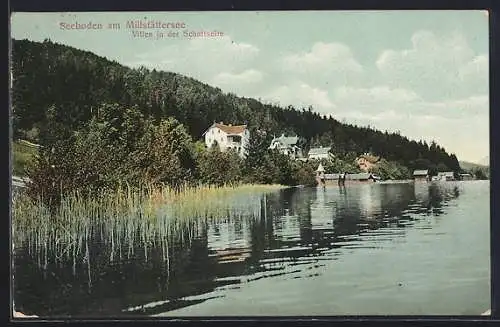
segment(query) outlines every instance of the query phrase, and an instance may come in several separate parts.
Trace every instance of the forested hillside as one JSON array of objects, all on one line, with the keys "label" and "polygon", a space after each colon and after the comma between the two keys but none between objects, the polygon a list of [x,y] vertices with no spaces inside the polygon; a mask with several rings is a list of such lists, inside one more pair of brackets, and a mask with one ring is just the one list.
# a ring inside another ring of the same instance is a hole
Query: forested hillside
[{"label": "forested hillside", "polygon": [[459,161],[460,166],[462,170],[471,174],[476,178],[479,179],[488,179],[490,174],[490,172],[489,165],[482,165],[480,164],[463,161]]},{"label": "forested hillside", "polygon": [[460,168],[457,158],[435,143],[430,144],[408,138],[397,133],[389,133],[342,123],[331,117],[322,116],[309,108],[281,107],[225,93],[219,89],[178,74],[146,69],[132,69],[89,52],[54,43],[49,40],[41,43],[24,40],[13,40],[13,124],[15,137],[41,143],[48,142],[41,137],[52,121],[57,121],[58,128],[75,131],[87,126],[91,119],[101,120],[103,114],[110,115],[110,111],[100,112],[103,104],[113,104],[134,110],[139,114],[155,121],[172,117],[182,124],[194,141],[201,139],[203,132],[215,121],[236,124],[248,124],[251,129],[264,131],[269,135],[287,133],[296,134],[303,138],[306,146],[317,145],[332,146],[335,154],[340,156],[353,155],[369,152],[410,169],[452,170],[458,172]]}]

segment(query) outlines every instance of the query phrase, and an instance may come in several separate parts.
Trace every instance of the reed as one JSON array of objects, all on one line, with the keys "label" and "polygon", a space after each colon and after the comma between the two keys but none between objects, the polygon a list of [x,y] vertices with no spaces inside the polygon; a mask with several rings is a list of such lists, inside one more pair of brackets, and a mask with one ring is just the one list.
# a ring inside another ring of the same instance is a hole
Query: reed
[{"label": "reed", "polygon": [[75,191],[64,196],[59,206],[53,211],[48,209],[41,196],[34,201],[21,193],[13,200],[12,215],[13,240],[22,247],[26,247],[35,255],[41,266],[46,268],[50,260],[62,263],[69,262],[74,268],[78,261],[90,265],[88,242],[94,240],[109,248],[109,260],[133,255],[139,246],[143,248],[146,261],[150,248],[159,248],[167,260],[173,244],[188,242],[199,233],[199,221],[230,219],[241,215],[256,216],[260,210],[260,198],[263,193],[272,192],[284,187],[279,185],[249,185],[241,184],[218,187],[203,185],[192,187],[186,185],[176,189],[166,186],[155,187],[146,185],[140,189],[133,189],[125,184],[112,191],[102,191],[96,194],[85,194]]}]

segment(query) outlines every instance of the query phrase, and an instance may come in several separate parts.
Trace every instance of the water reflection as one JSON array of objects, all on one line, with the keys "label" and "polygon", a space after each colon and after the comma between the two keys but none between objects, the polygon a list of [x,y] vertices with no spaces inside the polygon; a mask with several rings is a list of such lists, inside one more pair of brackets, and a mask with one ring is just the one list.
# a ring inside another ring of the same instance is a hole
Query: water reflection
[{"label": "water reflection", "polygon": [[[404,236],[408,228],[432,228],[433,223],[425,220],[438,217],[461,195],[457,185],[452,183],[437,184],[377,184],[355,185],[344,188],[291,188],[254,199],[255,207],[253,211],[244,213],[229,209],[226,220],[204,219],[190,223],[189,231],[183,238],[189,242],[175,242],[165,247],[155,243],[147,248],[135,245],[127,254],[121,252],[111,260],[109,245],[94,234],[87,254],[91,260],[51,264],[44,271],[26,251],[20,251],[16,258],[15,300],[19,311],[36,312],[40,316],[83,316],[88,317],[154,314],[176,309],[220,297],[235,289],[243,289],[245,284],[263,278],[289,278],[294,280],[320,275],[326,261],[332,261],[358,248],[386,246],[388,240],[395,243]],[[124,249],[131,249],[125,243]]]}]

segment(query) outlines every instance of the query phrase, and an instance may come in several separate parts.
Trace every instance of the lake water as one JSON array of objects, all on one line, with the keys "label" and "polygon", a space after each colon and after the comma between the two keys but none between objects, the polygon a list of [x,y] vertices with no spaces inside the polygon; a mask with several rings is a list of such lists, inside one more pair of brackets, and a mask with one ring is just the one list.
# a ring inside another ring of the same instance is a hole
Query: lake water
[{"label": "lake water", "polygon": [[[464,182],[373,184],[348,185],[344,188],[294,188],[235,200],[225,220],[204,219],[193,225],[188,239],[172,247],[167,262],[155,247],[146,250],[136,249],[133,256],[120,255],[111,260],[105,246],[96,239],[91,246],[91,264],[52,264],[45,268],[25,249],[16,247],[15,266],[15,301],[17,310],[43,317],[80,316],[84,317],[141,316],[148,315],[163,316],[338,315],[478,315],[490,307],[490,200],[488,180]],[[242,201],[253,206],[255,210],[237,212]]]}]

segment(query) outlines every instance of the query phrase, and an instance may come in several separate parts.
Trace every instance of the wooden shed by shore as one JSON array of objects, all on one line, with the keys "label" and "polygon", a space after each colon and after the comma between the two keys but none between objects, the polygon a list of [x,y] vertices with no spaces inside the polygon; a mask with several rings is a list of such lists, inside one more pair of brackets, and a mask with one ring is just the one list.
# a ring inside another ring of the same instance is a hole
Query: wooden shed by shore
[{"label": "wooden shed by shore", "polygon": [[429,171],[427,170],[415,170],[413,174],[413,177],[415,181],[429,181],[430,179]]},{"label": "wooden shed by shore", "polygon": [[[351,174],[347,173],[345,176],[345,182],[348,183],[372,183],[380,180],[380,178],[374,174],[370,173],[357,173]],[[324,174],[326,184],[330,185],[335,184],[333,185],[337,185],[339,178],[340,177],[344,175],[340,173],[331,173],[329,174]],[[320,182],[318,177],[318,183]]]},{"label": "wooden shed by shore", "polygon": [[471,174],[467,173],[462,173],[464,174],[460,174],[460,179],[464,181],[469,181],[474,179],[474,178]]},{"label": "wooden shed by shore", "polygon": [[346,181],[355,182],[375,182],[380,179],[375,175],[371,173],[365,172],[367,173],[363,173],[347,174],[346,177]]}]

